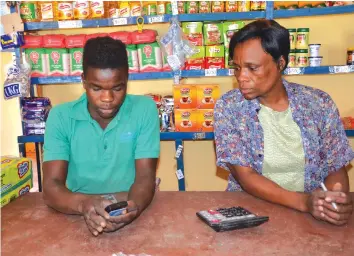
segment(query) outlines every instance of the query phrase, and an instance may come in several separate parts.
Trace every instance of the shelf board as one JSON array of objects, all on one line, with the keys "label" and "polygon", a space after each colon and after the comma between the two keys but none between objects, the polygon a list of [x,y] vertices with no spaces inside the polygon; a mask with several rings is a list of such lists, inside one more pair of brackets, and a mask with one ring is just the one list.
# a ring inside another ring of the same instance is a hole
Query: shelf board
[{"label": "shelf board", "polygon": [[[214,133],[212,132],[208,132],[204,133],[200,132],[164,132],[160,133],[160,140],[163,141],[185,140],[213,140],[214,138]],[[44,141],[44,136],[42,135],[34,135],[30,136],[18,136],[18,143],[28,143],[32,142],[39,143],[43,143]],[[354,129],[352,130],[347,130],[345,131],[347,136],[350,137],[354,137]]]},{"label": "shelf board", "polygon": [[[284,75],[308,75],[333,74],[350,73],[354,73],[354,65],[349,66],[324,66],[316,67],[294,68],[289,68],[284,71]],[[232,69],[220,69],[216,70],[182,70],[182,78],[197,77],[204,77],[233,76],[234,72]],[[81,83],[81,76],[59,76],[57,77],[35,77],[31,78],[31,84],[37,84],[41,85],[50,84],[60,84],[77,83]],[[174,76],[172,72],[150,72],[148,73],[133,73],[129,74],[129,80],[143,80],[166,79],[170,79]]]},{"label": "shelf board", "polygon": [[274,10],[274,19],[283,18],[301,17],[308,16],[330,15],[337,14],[341,14],[354,13],[354,5],[347,5],[345,6],[324,7],[322,8],[304,8],[293,10]]}]

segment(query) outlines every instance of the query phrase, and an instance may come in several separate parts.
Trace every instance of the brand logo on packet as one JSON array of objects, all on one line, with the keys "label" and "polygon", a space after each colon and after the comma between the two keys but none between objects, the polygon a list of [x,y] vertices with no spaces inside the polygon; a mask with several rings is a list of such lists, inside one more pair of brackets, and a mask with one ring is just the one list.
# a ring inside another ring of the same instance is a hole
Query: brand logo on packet
[{"label": "brand logo on packet", "polygon": [[29,56],[31,60],[34,64],[38,64],[39,56],[38,52],[32,51]]},{"label": "brand logo on packet", "polygon": [[219,53],[220,52],[220,48],[216,47],[211,47],[209,50],[209,52],[214,53]]},{"label": "brand logo on packet", "polygon": [[183,118],[187,118],[190,117],[191,113],[189,112],[183,112],[182,115]]},{"label": "brand logo on packet", "polygon": [[191,91],[190,90],[189,88],[181,88],[181,90],[180,90],[182,94],[187,94]]},{"label": "brand logo on packet", "polygon": [[80,3],[81,2],[76,2],[75,7],[76,8],[87,8],[88,7],[88,3],[84,2]]},{"label": "brand logo on packet", "polygon": [[58,63],[60,59],[60,54],[58,52],[54,51],[51,53],[51,57],[54,63],[54,64],[58,64]]},{"label": "brand logo on packet", "polygon": [[31,186],[27,185],[26,186],[20,189],[19,192],[19,196],[23,195],[29,192],[30,191],[30,187]]},{"label": "brand logo on packet", "polygon": [[52,10],[52,4],[42,4],[42,10],[40,11],[44,12]]},{"label": "brand logo on packet", "polygon": [[12,161],[10,159],[6,159],[2,161],[1,160],[1,164],[8,163]]},{"label": "brand logo on packet", "polygon": [[205,118],[212,118],[213,116],[213,112],[209,111],[211,112],[205,112],[204,115]]},{"label": "brand logo on packet", "polygon": [[19,178],[21,178],[28,172],[29,168],[29,162],[27,161],[23,162],[22,162],[17,165],[18,173]]},{"label": "brand logo on packet", "polygon": [[21,95],[20,90],[20,86],[22,86],[18,83],[13,83],[4,86],[4,95],[5,99],[9,99],[15,97],[19,97]]},{"label": "brand logo on packet", "polygon": [[71,9],[72,7],[72,6],[68,4],[64,4],[60,3],[59,2],[58,7],[61,11],[62,10]]},{"label": "brand logo on packet", "polygon": [[80,64],[82,60],[82,53],[79,51],[75,51],[73,55],[73,56],[75,60],[76,64]]},{"label": "brand logo on packet", "polygon": [[204,90],[204,94],[211,94],[213,91],[213,89],[211,88],[205,88]]},{"label": "brand logo on packet", "polygon": [[147,58],[150,58],[152,53],[152,46],[148,45],[146,45],[145,47],[144,45],[143,51]]}]

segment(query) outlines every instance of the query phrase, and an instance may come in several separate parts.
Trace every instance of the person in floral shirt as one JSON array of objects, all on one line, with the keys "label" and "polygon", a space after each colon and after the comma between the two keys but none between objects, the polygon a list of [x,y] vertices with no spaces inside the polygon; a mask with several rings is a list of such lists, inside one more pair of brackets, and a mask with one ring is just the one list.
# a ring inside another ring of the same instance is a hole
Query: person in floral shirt
[{"label": "person in floral shirt", "polygon": [[[340,225],[346,224],[352,213],[353,203],[349,193],[349,182],[346,166],[354,157],[354,153],[350,146],[340,119],[337,107],[329,95],[322,91],[302,85],[288,82],[282,78],[282,73],[287,66],[290,48],[289,31],[273,20],[256,20],[233,35],[230,44],[230,51],[235,67],[235,76],[240,88],[228,92],[219,99],[215,107],[215,136],[217,159],[217,165],[230,171],[227,191],[244,191],[259,198],[304,212],[310,213],[317,219]],[[327,193],[321,189],[321,181],[328,188]],[[332,206],[332,202],[337,203],[337,210]]]}]

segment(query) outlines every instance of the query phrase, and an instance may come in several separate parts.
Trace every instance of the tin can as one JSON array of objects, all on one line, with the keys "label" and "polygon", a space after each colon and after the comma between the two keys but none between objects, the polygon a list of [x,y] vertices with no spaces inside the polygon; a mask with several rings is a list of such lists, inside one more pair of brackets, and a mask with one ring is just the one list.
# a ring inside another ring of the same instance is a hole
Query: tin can
[{"label": "tin can", "polygon": [[295,50],[296,48],[296,42],[297,36],[296,29],[294,28],[290,28],[292,29],[288,29],[289,33],[290,47],[291,50]]},{"label": "tin can", "polygon": [[296,66],[299,67],[307,67],[308,65],[308,50],[303,49],[300,49],[296,50]]},{"label": "tin can", "polygon": [[290,67],[291,68],[296,66],[296,54],[295,50],[290,50],[290,52],[288,58],[288,67]]},{"label": "tin can", "polygon": [[296,48],[297,49],[308,49],[309,39],[309,28],[298,28],[297,31]]}]

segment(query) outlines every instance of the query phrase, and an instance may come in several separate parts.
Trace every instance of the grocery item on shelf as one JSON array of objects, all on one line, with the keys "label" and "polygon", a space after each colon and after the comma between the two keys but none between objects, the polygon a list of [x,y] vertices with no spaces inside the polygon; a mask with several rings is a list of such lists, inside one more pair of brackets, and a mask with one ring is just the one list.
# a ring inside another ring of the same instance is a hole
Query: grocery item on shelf
[{"label": "grocery item on shelf", "polygon": [[43,36],[35,35],[24,35],[24,39],[25,43],[23,46],[23,48],[33,48],[42,47],[43,45]]},{"label": "grocery item on shelf", "polygon": [[195,46],[203,46],[203,23],[201,22],[183,22],[182,25],[182,30],[191,44]]},{"label": "grocery item on shelf", "polygon": [[69,74],[72,76],[79,76],[82,74],[83,70],[83,65],[82,67],[83,61],[83,48],[71,48],[67,51],[69,51],[70,64],[69,68],[70,66]]},{"label": "grocery item on shelf", "polygon": [[354,129],[354,117],[348,116],[350,117],[345,117],[341,118],[342,124],[343,122],[344,129],[346,129],[350,130]]},{"label": "grocery item on shelf", "polygon": [[233,34],[245,26],[245,23],[242,21],[226,21],[222,23],[223,29],[222,27],[223,35],[223,39],[225,47],[229,47],[229,44]]},{"label": "grocery item on shelf", "polygon": [[309,33],[310,29],[308,28],[298,28],[297,31],[296,48],[297,49],[308,49],[309,41]]},{"label": "grocery item on shelf", "polygon": [[204,40],[204,45],[208,46],[209,45],[218,45],[223,43],[223,26],[221,22],[208,22],[203,24]]},{"label": "grocery item on shelf", "polygon": [[296,52],[296,66],[299,67],[307,67],[308,65],[308,50],[306,49],[297,49]]},{"label": "grocery item on shelf", "polygon": [[175,109],[193,109],[197,107],[197,89],[195,85],[186,85],[183,84],[179,85],[175,85],[173,89],[174,105]]},{"label": "grocery item on shelf", "polygon": [[70,73],[70,60],[68,50],[64,48],[48,48],[44,50],[46,50],[46,54],[48,59],[47,64],[48,62],[48,75],[51,76],[68,76]]},{"label": "grocery item on shelf", "polygon": [[350,47],[352,48],[348,48],[347,51],[347,65],[354,65],[354,47]]},{"label": "grocery item on shelf", "polygon": [[122,31],[117,31],[119,32],[115,32],[109,33],[109,36],[116,40],[120,40],[121,41],[125,44],[127,45],[132,44],[131,34],[130,32]]},{"label": "grocery item on shelf", "polygon": [[289,29],[288,30],[290,35],[289,40],[290,38],[290,48],[291,50],[295,50],[296,48],[297,32],[296,28],[291,28]]},{"label": "grocery item on shelf", "polygon": [[83,48],[86,42],[86,35],[84,34],[79,34],[77,35],[67,35],[65,38],[65,47],[68,48]]},{"label": "grocery item on shelf", "polygon": [[200,109],[213,109],[217,100],[219,99],[220,95],[220,90],[219,85],[212,84],[202,85],[198,85],[200,84],[196,85],[197,89],[197,108]]},{"label": "grocery item on shelf", "polygon": [[138,44],[137,47],[138,51],[139,67],[140,72],[158,72],[162,70],[162,56],[160,47],[158,43],[154,42],[155,43],[145,44]]},{"label": "grocery item on shelf", "polygon": [[1,159],[1,208],[17,198],[29,192],[33,185],[32,180],[32,164],[31,159],[27,158],[19,157],[2,156]]},{"label": "grocery item on shelf", "polygon": [[199,4],[199,13],[210,13],[211,11],[211,2],[209,1],[200,1]]},{"label": "grocery item on shelf", "polygon": [[165,1],[157,1],[157,13],[158,15],[162,15],[167,13],[166,6],[166,5]]},{"label": "grocery item on shelf", "polygon": [[195,45],[194,50],[195,53],[187,58],[186,60],[184,69],[187,70],[200,70],[205,69],[205,46],[196,46]]},{"label": "grocery item on shelf", "polygon": [[298,3],[298,1],[274,1],[274,9],[278,10],[283,9],[288,9],[290,10],[297,9],[299,8]]},{"label": "grocery item on shelf", "polygon": [[119,17],[129,17],[131,13],[130,3],[127,1],[121,1],[123,2],[119,2]]},{"label": "grocery item on shelf", "polygon": [[155,1],[144,1],[143,4],[143,15],[157,15],[157,2]]},{"label": "grocery item on shelf", "polygon": [[135,31],[131,32],[131,36],[132,44],[146,44],[156,42],[156,39],[157,33],[155,30],[145,29],[141,31],[143,32],[137,31]]},{"label": "grocery item on shelf", "polygon": [[287,67],[292,68],[296,66],[296,50],[292,49],[292,51],[291,49],[288,57],[288,63]]},{"label": "grocery item on shelf", "polygon": [[225,11],[228,12],[237,12],[237,5],[238,1],[225,1]]},{"label": "grocery item on shelf", "polygon": [[51,108],[51,103],[49,98],[43,97],[26,97],[21,99],[21,118],[24,125],[24,135],[40,135],[44,134],[45,130],[45,122],[48,116],[49,112]]},{"label": "grocery item on shelf", "polygon": [[188,1],[186,4],[186,13],[190,14],[194,14],[199,12],[199,2],[197,1]]},{"label": "grocery item on shelf", "polygon": [[208,69],[214,68],[217,69],[221,69],[225,68],[225,49],[224,45],[216,45],[212,46],[206,46],[206,50],[205,56],[206,54],[205,61],[205,68]]},{"label": "grocery item on shelf", "polygon": [[212,109],[200,109],[196,112],[198,113],[197,120],[197,132],[213,132],[214,130],[214,126],[213,128],[214,122],[214,110]]},{"label": "grocery item on shelf", "polygon": [[93,19],[101,19],[105,17],[105,14],[104,1],[90,1],[90,14],[91,12],[90,18]]},{"label": "grocery item on shelf", "polygon": [[233,59],[229,56],[229,48],[226,48],[225,46],[225,68],[229,69],[233,69],[234,67]]},{"label": "grocery item on shelf", "polygon": [[175,124],[174,105],[174,100],[172,95],[165,95],[161,100],[161,107],[159,108],[160,112],[161,123],[160,130],[162,132],[171,132],[175,131]]},{"label": "grocery item on shelf", "polygon": [[225,12],[225,5],[224,1],[212,1],[212,7],[211,5],[212,13],[216,13]]},{"label": "grocery item on shelf", "polygon": [[311,67],[316,67],[321,66],[322,60],[323,57],[321,56],[317,56],[315,57],[308,57],[309,65]]},{"label": "grocery item on shelf", "polygon": [[131,12],[130,16],[134,17],[138,17],[142,15],[148,15],[146,14],[145,14],[143,9],[142,8],[141,3],[138,1],[133,1],[135,2],[130,2],[130,6]]},{"label": "grocery item on shelf", "polygon": [[250,10],[253,11],[264,11],[266,7],[266,1],[251,1],[250,6]]},{"label": "grocery item on shelf", "polygon": [[40,21],[40,13],[38,3],[35,1],[25,1],[27,2],[22,1],[20,4],[20,15],[21,19],[25,22],[36,22]]},{"label": "grocery item on shelf", "polygon": [[128,60],[129,73],[135,73],[139,72],[139,68],[138,53],[137,46],[135,45],[128,45],[126,46],[127,50]]},{"label": "grocery item on shelf", "polygon": [[198,129],[198,110],[194,109],[175,109],[175,128],[176,132],[196,132]]},{"label": "grocery item on shelf", "polygon": [[309,44],[309,57],[317,57],[321,56],[319,55],[319,51],[321,46],[321,44]]},{"label": "grocery item on shelf", "polygon": [[179,1],[177,2],[178,14],[185,14],[186,12],[186,6],[187,2],[183,1]]},{"label": "grocery item on shelf", "polygon": [[56,4],[55,5],[53,1],[39,1],[38,4],[40,15],[40,20],[43,21],[53,21],[57,19],[55,12],[57,7]]},{"label": "grocery item on shelf", "polygon": [[56,10],[57,14],[56,15],[58,20],[60,21],[67,20],[71,20],[74,18],[74,14],[73,9],[74,11],[73,5],[73,1],[58,1]]},{"label": "grocery item on shelf", "polygon": [[251,1],[238,1],[238,12],[248,12],[250,11],[250,7]]},{"label": "grocery item on shelf", "polygon": [[43,47],[46,48],[65,48],[65,37],[67,37],[63,34],[52,34],[50,35],[44,35],[43,38]]},{"label": "grocery item on shelf", "polygon": [[161,51],[162,57],[162,62],[163,60],[162,66],[163,64],[162,69],[162,71],[172,71],[172,70],[169,64],[168,63],[166,53],[163,52],[165,51]]},{"label": "grocery item on shelf", "polygon": [[48,67],[47,61],[48,61],[45,48],[29,48],[25,49],[25,54],[31,66],[31,76],[34,77],[43,77],[48,75],[47,65]]},{"label": "grocery item on shelf", "polygon": [[74,4],[74,19],[79,20],[89,19],[91,15],[90,2],[88,1],[75,1]]}]

